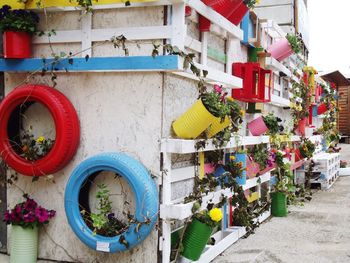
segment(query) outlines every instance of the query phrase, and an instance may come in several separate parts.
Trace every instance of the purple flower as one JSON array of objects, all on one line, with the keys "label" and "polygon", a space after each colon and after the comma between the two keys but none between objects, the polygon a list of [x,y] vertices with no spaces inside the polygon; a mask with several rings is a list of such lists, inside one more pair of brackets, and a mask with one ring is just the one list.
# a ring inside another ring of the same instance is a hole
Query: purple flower
[{"label": "purple flower", "polygon": [[47,213],[48,211],[48,215],[49,219],[55,216],[56,215],[56,211],[54,210],[48,210]]},{"label": "purple flower", "polygon": [[8,210],[7,210],[4,215],[4,221],[8,224],[9,224],[12,218],[11,212]]},{"label": "purple flower", "polygon": [[113,219],[115,216],[115,214],[113,213],[109,213],[107,216],[109,220]]},{"label": "purple flower", "polygon": [[45,209],[40,206],[35,209],[35,214],[39,222],[42,223],[46,222],[49,218],[49,215],[46,209]]},{"label": "purple flower", "polygon": [[31,223],[36,221],[35,214],[32,212],[28,212],[30,213],[25,214],[23,217],[25,223]]},{"label": "purple flower", "polygon": [[27,198],[27,200],[24,204],[24,209],[27,211],[35,211],[35,210],[37,206],[37,204],[33,199]]}]

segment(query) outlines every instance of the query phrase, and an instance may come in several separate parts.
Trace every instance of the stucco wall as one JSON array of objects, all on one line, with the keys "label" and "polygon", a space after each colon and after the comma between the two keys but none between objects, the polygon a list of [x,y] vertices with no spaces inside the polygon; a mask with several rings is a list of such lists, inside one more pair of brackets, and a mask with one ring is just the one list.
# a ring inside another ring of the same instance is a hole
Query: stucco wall
[{"label": "stucco wall", "polygon": [[[132,156],[142,163],[155,175],[159,174],[159,142],[161,137],[163,92],[163,73],[74,73],[58,73],[57,84],[56,88],[65,94],[75,107],[79,117],[81,128],[81,139],[77,153],[71,162],[62,170],[54,175],[55,183],[50,182],[43,179],[33,183],[29,177],[20,176],[17,185],[26,192],[30,194],[43,206],[57,211],[57,215],[48,225],[41,229],[39,249],[39,258],[67,261],[94,262],[149,262],[150,257],[156,260],[158,248],[158,233],[156,228],[145,242],[128,252],[115,254],[96,252],[86,246],[75,236],[67,222],[64,207],[64,193],[66,184],[73,169],[83,160],[93,155],[104,152],[123,152]],[[93,28],[112,28],[132,26],[150,26],[163,25],[163,7],[140,8],[94,11],[92,22]],[[81,21],[80,12],[76,11],[49,13],[47,19],[41,14],[40,30],[75,30],[81,28]],[[35,136],[43,135],[54,139],[54,126],[50,115],[41,105],[33,105],[26,113],[28,118],[27,127],[31,125],[35,128],[33,132]],[[123,182],[123,189],[127,192],[127,196],[119,196],[121,189],[120,184],[109,174],[104,173],[95,181],[105,183],[114,195],[111,198],[117,214],[126,209],[134,210],[133,196],[128,186]],[[62,51],[66,53],[81,51],[81,44],[65,43],[50,46],[45,44],[35,45],[33,52],[33,57],[51,57],[53,52],[58,54]],[[123,51],[116,49],[110,44],[99,45],[94,42],[92,52],[93,56],[114,56],[123,55]],[[140,47],[134,43],[126,43],[131,55],[151,55],[151,40],[140,42]],[[6,74],[6,95],[10,92],[26,78],[26,74]],[[14,187],[10,187],[8,191],[8,206],[10,207],[21,200],[21,191]],[[52,85],[49,74],[43,77],[38,74],[30,79],[30,83]],[[94,197],[97,187],[93,187],[89,195]],[[130,207],[125,207],[125,200],[131,203]],[[92,203],[92,210],[97,205]]]}]

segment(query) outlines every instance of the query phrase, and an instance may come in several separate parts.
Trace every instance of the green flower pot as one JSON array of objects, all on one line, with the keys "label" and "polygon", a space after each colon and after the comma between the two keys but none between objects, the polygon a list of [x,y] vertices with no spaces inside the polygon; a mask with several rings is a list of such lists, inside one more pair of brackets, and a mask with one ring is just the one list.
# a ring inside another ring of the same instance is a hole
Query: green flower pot
[{"label": "green flower pot", "polygon": [[196,219],[194,219],[188,226],[184,235],[183,242],[183,247],[182,256],[193,261],[195,261],[199,259],[212,233],[213,229],[209,226],[201,222]]},{"label": "green flower pot", "polygon": [[10,259],[10,263],[37,263],[38,245],[38,227],[30,228],[25,228],[15,225],[11,225],[11,240]]},{"label": "green flower pot", "polygon": [[271,212],[273,216],[279,217],[283,217],[287,216],[287,198],[286,194],[279,192],[274,192],[276,193],[271,193],[272,202],[271,205]]}]

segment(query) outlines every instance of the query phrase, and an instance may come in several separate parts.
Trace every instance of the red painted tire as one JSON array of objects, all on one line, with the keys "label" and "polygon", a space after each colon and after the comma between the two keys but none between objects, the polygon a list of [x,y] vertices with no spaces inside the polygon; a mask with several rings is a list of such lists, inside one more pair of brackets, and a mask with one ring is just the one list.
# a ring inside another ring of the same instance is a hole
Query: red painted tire
[{"label": "red painted tire", "polygon": [[[24,85],[17,88],[7,95],[0,105],[0,155],[7,164],[19,173],[30,176],[42,176],[55,173],[63,168],[72,158],[75,154],[79,145],[80,135],[80,128],[78,116],[72,104],[62,93],[55,89],[47,86],[39,85]],[[26,102],[38,102],[42,104],[48,109],[52,116],[55,124],[56,136],[54,145],[48,154],[42,158],[36,161],[30,161],[25,159],[18,155],[11,145],[8,130],[8,124],[13,113],[19,106]]]}]

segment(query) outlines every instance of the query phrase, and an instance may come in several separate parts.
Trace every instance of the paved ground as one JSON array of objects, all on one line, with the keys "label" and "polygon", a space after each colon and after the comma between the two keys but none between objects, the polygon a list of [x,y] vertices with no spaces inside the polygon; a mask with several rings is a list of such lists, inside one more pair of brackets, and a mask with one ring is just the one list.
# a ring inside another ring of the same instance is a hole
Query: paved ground
[{"label": "paved ground", "polygon": [[[331,263],[350,262],[350,177],[340,177],[329,191],[320,191],[314,194],[313,199],[310,203],[306,203],[304,207],[292,207],[287,218],[273,218],[261,225],[255,234],[239,241],[217,258],[214,262],[219,263]],[[341,159],[346,160],[350,163],[350,145],[343,144],[342,146],[342,154]]]}]

